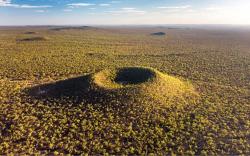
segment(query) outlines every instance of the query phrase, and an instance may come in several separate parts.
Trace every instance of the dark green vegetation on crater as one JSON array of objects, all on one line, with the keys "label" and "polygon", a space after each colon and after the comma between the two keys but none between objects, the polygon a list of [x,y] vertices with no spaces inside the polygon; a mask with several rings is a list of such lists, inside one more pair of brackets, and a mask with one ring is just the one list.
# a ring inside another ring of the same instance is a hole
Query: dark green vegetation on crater
[{"label": "dark green vegetation on crater", "polygon": [[[0,155],[15,154],[19,155],[46,154],[86,154],[95,155],[99,154],[132,155],[147,155],[151,153],[158,155],[170,154],[187,155],[249,155],[249,131],[250,127],[249,118],[250,110],[249,101],[250,75],[249,71],[250,55],[249,51],[250,31],[238,29],[223,30],[197,29],[141,28],[120,28],[116,27],[80,30],[74,29],[59,31],[51,31],[51,27],[23,27],[21,28],[0,28]],[[16,39],[29,38],[34,35],[23,33],[30,31],[49,38],[46,42],[16,42]],[[155,32],[166,32],[168,37],[156,37],[148,35]]]},{"label": "dark green vegetation on crater", "polygon": [[146,82],[154,77],[155,77],[155,73],[149,69],[145,68],[147,69],[136,67],[131,67],[129,68],[123,68],[118,71],[114,79],[115,82],[123,85],[134,84],[139,84],[145,82]]}]

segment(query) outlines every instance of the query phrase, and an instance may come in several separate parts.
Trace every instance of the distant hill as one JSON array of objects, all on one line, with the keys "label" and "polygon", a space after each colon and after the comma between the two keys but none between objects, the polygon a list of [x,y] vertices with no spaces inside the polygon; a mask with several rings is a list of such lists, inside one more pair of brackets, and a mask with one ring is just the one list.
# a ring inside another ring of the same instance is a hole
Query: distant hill
[{"label": "distant hill", "polygon": [[25,34],[36,34],[36,32],[28,31],[28,32],[23,33]]},{"label": "distant hill", "polygon": [[78,26],[80,27],[76,26],[68,26],[70,27],[66,26],[61,27],[51,28],[50,30],[56,31],[67,30],[84,30],[93,28],[94,27],[86,26]]},{"label": "distant hill", "polygon": [[159,36],[163,36],[167,34],[164,32],[155,32],[157,33],[153,33],[150,35]]}]

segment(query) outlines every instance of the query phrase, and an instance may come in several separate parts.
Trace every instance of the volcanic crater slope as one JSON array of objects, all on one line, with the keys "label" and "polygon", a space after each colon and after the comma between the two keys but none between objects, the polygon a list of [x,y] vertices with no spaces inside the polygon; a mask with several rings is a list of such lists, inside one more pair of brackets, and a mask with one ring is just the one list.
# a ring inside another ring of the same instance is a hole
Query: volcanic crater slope
[{"label": "volcanic crater slope", "polygon": [[179,79],[160,72],[152,68],[140,67],[122,67],[124,68],[107,69],[99,71],[99,72],[80,77],[60,81],[35,87],[30,90],[31,95],[38,97],[51,97],[55,98],[70,97],[77,98],[78,100],[85,101],[92,103],[100,103],[114,101],[131,103],[129,102],[155,102],[163,104],[168,103],[173,100],[180,99],[189,99],[197,95],[191,83],[183,81]]}]

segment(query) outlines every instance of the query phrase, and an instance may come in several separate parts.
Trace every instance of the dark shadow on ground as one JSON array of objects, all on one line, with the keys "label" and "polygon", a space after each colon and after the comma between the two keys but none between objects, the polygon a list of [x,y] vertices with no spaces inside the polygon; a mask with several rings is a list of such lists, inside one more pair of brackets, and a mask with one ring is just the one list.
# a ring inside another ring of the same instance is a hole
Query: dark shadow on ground
[{"label": "dark shadow on ground", "polygon": [[64,96],[70,96],[79,95],[81,91],[85,90],[88,86],[87,80],[88,82],[88,77],[86,76],[81,76],[83,77],[69,78],[71,79],[62,80],[52,83],[41,85],[35,87],[30,90],[30,94],[34,96],[41,96],[39,97],[46,96],[53,96],[57,97]]},{"label": "dark shadow on ground", "polygon": [[112,100],[120,98],[118,97],[119,91],[107,91],[100,89],[102,88],[97,88],[92,84],[91,79],[91,75],[87,75],[85,76],[77,77],[64,80],[57,81],[52,83],[44,84],[29,88],[26,88],[24,91],[26,95],[30,97],[30,99],[34,99],[51,102],[52,101],[58,101],[62,103],[66,103],[70,101],[74,103],[74,104],[78,104],[83,102],[85,103],[98,104],[111,103]]},{"label": "dark shadow on ground", "polygon": [[[37,104],[35,103],[40,102],[44,105],[51,106],[57,105],[59,106],[74,107],[80,105],[92,105],[94,109],[104,112],[104,113],[111,110],[118,116],[125,119],[129,116],[133,115],[131,113],[138,112],[144,112],[144,103],[143,106],[139,98],[138,100],[138,95],[130,91],[128,94],[121,89],[115,90],[106,90],[94,85],[91,79],[92,75],[93,74],[89,74],[89,75],[62,80],[51,83],[45,84],[40,85],[24,89],[24,92],[26,96],[23,100],[26,102]],[[134,110],[133,112],[130,110]]]},{"label": "dark shadow on ground", "polygon": [[89,100],[90,83],[89,82],[90,76],[88,75],[86,76],[84,76],[57,81],[52,83],[44,84],[29,88],[26,88],[25,93],[29,96],[36,99],[43,99],[58,100],[67,98],[70,99],[77,99],[76,103],[77,102],[81,102],[84,101]]},{"label": "dark shadow on ground", "polygon": [[49,39],[45,37],[30,37],[26,38],[16,39],[17,42],[23,42],[28,41],[26,42],[37,41],[45,41]]}]

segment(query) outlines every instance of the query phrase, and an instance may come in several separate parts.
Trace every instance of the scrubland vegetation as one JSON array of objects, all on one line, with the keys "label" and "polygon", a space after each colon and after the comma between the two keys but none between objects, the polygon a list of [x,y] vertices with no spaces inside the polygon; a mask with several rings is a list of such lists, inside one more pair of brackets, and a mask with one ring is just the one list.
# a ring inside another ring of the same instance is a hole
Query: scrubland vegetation
[{"label": "scrubland vegetation", "polygon": [[[112,28],[84,29],[62,29],[55,31],[50,27],[36,27],[8,28],[0,28],[0,155],[13,154],[114,154],[119,155],[124,154],[147,155],[152,153],[158,155],[250,155],[250,149],[250,91],[250,31],[237,29],[227,30],[197,29],[139,28]],[[167,34],[162,37],[150,35],[156,32],[163,32]],[[44,40],[18,41],[24,39],[38,38],[47,38]],[[136,67],[131,69],[121,67]],[[141,79],[135,79],[139,74]]]}]

